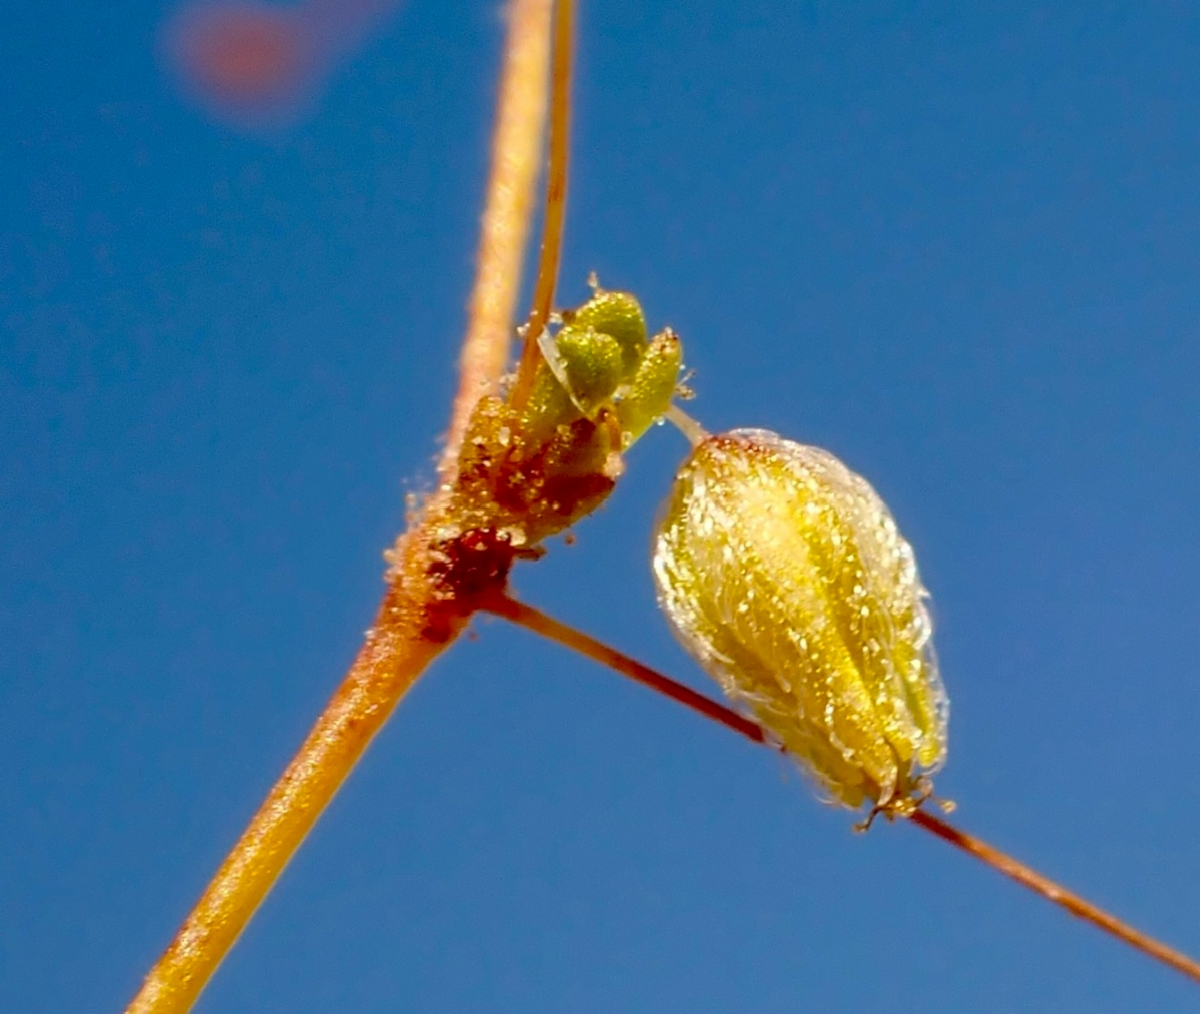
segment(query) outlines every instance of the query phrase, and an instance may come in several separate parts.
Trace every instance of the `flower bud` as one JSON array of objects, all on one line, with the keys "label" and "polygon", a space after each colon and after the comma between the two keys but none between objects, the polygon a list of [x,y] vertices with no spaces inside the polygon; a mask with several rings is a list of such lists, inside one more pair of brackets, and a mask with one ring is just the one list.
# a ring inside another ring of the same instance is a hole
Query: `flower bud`
[{"label": "flower bud", "polygon": [[631,380],[646,350],[648,340],[645,319],[640,303],[631,293],[603,290],[595,283],[593,296],[580,307],[562,312],[563,325],[581,329],[592,328],[597,332],[611,336],[621,348],[623,361],[623,380]]},{"label": "flower bud", "polygon": [[762,430],[738,430],[702,439],[681,468],[658,523],[653,561],[660,605],[683,645],[734,701],[742,703],[834,800],[854,809],[866,803],[886,813],[908,813],[931,789],[925,774],[939,768],[946,755],[948,707],[931,641],[931,623],[911,546],[901,537],[889,511],[871,486],[830,454]]}]

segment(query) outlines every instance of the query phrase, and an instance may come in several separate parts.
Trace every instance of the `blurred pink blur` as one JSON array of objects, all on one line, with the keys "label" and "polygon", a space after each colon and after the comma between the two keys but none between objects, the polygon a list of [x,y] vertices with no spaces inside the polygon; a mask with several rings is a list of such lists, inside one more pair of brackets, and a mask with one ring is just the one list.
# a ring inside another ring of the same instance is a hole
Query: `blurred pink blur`
[{"label": "blurred pink blur", "polygon": [[310,109],[336,64],[352,55],[398,7],[401,0],[309,0],[292,6],[192,0],[176,10],[163,25],[163,53],[185,93],[220,121],[250,129],[281,127],[297,121]]}]

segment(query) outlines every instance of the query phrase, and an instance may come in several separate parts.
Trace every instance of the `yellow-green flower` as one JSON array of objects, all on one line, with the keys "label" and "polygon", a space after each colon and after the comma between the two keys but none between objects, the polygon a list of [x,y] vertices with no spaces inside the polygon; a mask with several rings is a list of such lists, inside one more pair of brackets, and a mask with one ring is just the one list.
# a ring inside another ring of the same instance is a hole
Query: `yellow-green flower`
[{"label": "yellow-green flower", "polygon": [[900,535],[888,509],[869,484],[828,453],[763,430],[738,430],[702,439],[680,470],[658,525],[653,563],[660,604],[683,644],[732,699],[744,704],[835,800],[854,809],[866,802],[886,812],[907,812],[931,789],[924,775],[939,768],[946,755],[948,704],[938,673],[926,600],[910,546]]}]

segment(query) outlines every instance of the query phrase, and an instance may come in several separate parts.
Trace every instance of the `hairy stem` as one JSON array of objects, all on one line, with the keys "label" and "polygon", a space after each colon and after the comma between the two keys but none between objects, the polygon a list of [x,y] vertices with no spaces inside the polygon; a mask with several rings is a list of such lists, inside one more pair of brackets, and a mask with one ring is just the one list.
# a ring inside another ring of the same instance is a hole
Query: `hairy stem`
[{"label": "hairy stem", "polygon": [[455,469],[458,451],[475,404],[482,395],[494,392],[508,362],[509,346],[540,167],[547,98],[551,32],[552,0],[517,0],[509,10],[510,23],[493,138],[491,167],[478,247],[476,279],[470,299],[468,325],[460,356],[460,379],[439,469],[444,481]]},{"label": "hairy stem", "polygon": [[533,199],[545,116],[551,0],[516,0],[512,3],[475,285],[461,363],[461,377],[440,469],[442,487],[395,546],[388,588],[375,623],[351,668],[289,766],[265,800],[128,1008],[128,1014],[184,1014],[192,1005],[320,815],[402,697],[435,656],[459,635],[469,616],[441,608],[438,637],[429,636],[429,610],[439,607],[439,589],[431,576],[432,548],[456,469],[457,449],[476,400],[496,383],[504,367]]},{"label": "hairy stem", "polygon": [[524,342],[511,401],[513,407],[522,408],[531,393],[540,353],[538,339],[550,317],[558,275],[564,228],[568,178],[570,121],[570,86],[572,75],[574,28],[573,0],[557,0],[555,13],[553,62],[551,88],[550,148],[542,242],[531,312],[526,328]]},{"label": "hairy stem", "polygon": [[[1043,897],[1137,950],[1200,982],[1200,963],[1145,934],[983,841],[958,829],[919,807],[906,817],[913,824],[933,834]],[[616,670],[758,743],[776,746],[775,740],[758,725],[737,712],[702,695],[610,647],[511,597],[503,596],[485,605],[485,610]]]},{"label": "hairy stem", "polygon": [[297,753],[231,851],[165,953],[151,971],[128,1010],[132,1014],[178,1014],[189,1009],[332,797],[408,688],[445,645],[421,637],[423,605],[415,589],[400,580],[389,589],[375,623],[350,670]]}]

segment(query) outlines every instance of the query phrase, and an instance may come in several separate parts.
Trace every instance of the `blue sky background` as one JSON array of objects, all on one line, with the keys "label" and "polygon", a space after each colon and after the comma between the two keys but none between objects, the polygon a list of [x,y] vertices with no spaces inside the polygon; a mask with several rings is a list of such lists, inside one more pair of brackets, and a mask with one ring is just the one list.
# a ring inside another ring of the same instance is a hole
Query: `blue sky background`
[{"label": "blue sky background", "polygon": [[[1200,954],[1200,433],[1200,13],[1187,3],[611,3],[583,3],[576,143],[561,301],[581,300],[587,271],[640,293],[652,323],[681,331],[699,395],[693,410],[711,429],[758,424],[831,449],[878,486],[914,545],[933,598],[952,712],[950,760],[937,788],[959,802],[958,821],[1183,949]],[[501,31],[496,4],[408,3],[331,81],[309,117],[288,131],[254,135],[223,128],[181,98],[155,57],[164,4],[52,1],[11,7],[0,40],[0,747],[0,1010],[30,1014],[120,1010],[306,732],[353,655],[381,592],[381,551],[402,524],[405,492],[425,488],[449,402],[472,264]],[[200,1012],[524,1011],[1128,1012],[1200,1009],[1200,991],[906,825],[851,835],[851,815],[821,806],[786,764],[667,702],[498,622],[483,622],[426,675],[385,730],[203,997]],[[611,504],[514,581],[525,598],[704,688],[656,612],[647,562],[652,517],[686,445],[666,428],[642,441]]]}]

